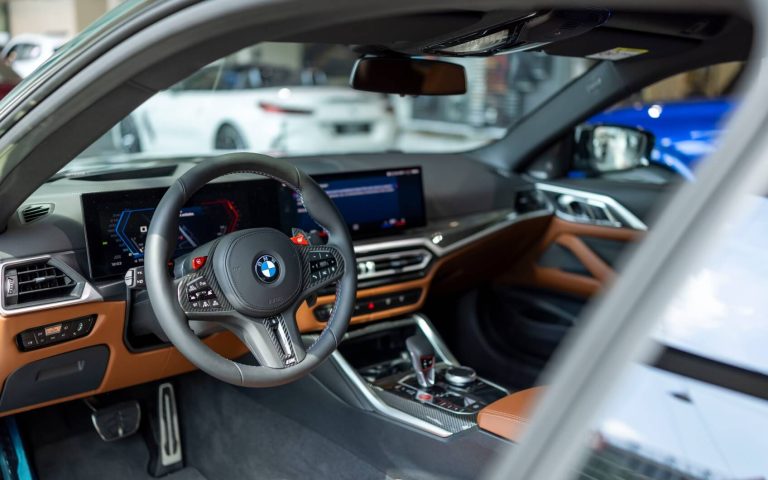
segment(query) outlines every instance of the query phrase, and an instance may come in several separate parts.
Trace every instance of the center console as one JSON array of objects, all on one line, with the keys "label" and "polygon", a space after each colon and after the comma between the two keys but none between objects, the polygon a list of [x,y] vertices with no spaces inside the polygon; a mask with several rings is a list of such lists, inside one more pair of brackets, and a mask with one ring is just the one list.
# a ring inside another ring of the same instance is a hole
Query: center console
[{"label": "center console", "polygon": [[488,405],[508,394],[507,390],[487,380],[478,377],[472,368],[461,366],[449,351],[427,318],[420,313],[403,319],[381,323],[349,332],[331,359],[363,398],[364,397],[376,412],[393,420],[442,437],[447,437],[476,426],[478,412]]}]

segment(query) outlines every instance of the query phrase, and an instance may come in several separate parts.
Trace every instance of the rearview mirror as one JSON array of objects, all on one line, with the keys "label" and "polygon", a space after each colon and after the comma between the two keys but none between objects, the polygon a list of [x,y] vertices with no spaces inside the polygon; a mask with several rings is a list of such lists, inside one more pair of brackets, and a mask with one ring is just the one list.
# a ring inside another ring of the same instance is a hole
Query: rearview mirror
[{"label": "rearview mirror", "polygon": [[643,166],[647,166],[654,143],[654,136],[648,132],[634,128],[623,126],[599,125],[600,126],[582,125],[576,129],[575,136],[576,146],[575,165],[577,169],[597,173],[602,173],[626,170]]},{"label": "rearview mirror", "polygon": [[402,57],[365,57],[357,61],[351,75],[350,84],[353,89],[388,94],[411,95],[453,95],[466,93],[466,77],[464,67],[458,64],[442,61]]}]

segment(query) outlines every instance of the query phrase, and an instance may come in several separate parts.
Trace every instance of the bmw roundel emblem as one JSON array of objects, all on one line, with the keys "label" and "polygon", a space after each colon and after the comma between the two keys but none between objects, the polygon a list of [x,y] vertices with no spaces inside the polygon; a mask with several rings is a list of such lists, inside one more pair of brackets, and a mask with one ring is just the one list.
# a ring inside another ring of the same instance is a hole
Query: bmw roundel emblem
[{"label": "bmw roundel emblem", "polygon": [[260,280],[266,283],[271,283],[278,279],[280,269],[277,261],[272,255],[263,255],[257,259],[255,266],[255,272]]}]

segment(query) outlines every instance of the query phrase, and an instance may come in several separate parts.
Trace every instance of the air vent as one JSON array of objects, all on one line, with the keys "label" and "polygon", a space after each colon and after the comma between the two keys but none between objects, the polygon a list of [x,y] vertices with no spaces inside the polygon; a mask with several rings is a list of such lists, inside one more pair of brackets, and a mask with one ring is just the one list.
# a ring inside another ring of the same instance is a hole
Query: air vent
[{"label": "air vent", "polygon": [[359,258],[357,262],[358,276],[358,280],[364,280],[372,278],[377,278],[422,270],[427,267],[432,258],[432,254],[427,249],[415,249],[417,250],[398,251],[387,253],[367,256]]},{"label": "air vent", "polygon": [[27,305],[46,303],[61,299],[70,299],[75,296],[78,288],[78,283],[50,260],[46,259],[34,262],[15,264],[3,269],[3,303],[6,308],[17,308]]},{"label": "air vent", "polygon": [[20,212],[21,218],[23,223],[30,223],[48,215],[53,209],[53,204],[47,203],[41,204],[34,204],[28,205],[23,207]]}]

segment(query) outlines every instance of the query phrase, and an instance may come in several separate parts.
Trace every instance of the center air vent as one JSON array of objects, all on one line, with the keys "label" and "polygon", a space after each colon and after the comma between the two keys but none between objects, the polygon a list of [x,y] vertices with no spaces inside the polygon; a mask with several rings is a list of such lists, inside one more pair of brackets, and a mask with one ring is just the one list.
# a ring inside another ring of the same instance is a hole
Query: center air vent
[{"label": "center air vent", "polygon": [[370,255],[358,258],[357,262],[358,280],[364,280],[372,278],[377,278],[422,270],[427,267],[432,258],[432,254],[427,249],[414,249],[416,250],[398,251],[381,254]]},{"label": "center air vent", "polygon": [[2,270],[3,282],[3,306],[10,309],[20,308],[24,306],[44,304],[60,300],[70,300],[78,298],[82,290],[82,283],[75,280],[72,275],[65,272],[66,267],[51,259],[46,258],[35,261],[21,262],[5,265]]},{"label": "center air vent", "polygon": [[53,205],[49,203],[44,203],[40,204],[33,204],[25,206],[21,209],[20,214],[23,223],[30,223],[43,217],[49,214],[53,209]]}]

